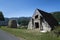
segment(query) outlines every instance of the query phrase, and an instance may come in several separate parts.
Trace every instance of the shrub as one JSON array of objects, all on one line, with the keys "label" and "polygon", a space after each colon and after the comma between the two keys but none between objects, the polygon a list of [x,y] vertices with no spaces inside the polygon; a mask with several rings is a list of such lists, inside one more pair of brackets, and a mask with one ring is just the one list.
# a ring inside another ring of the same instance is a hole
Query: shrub
[{"label": "shrub", "polygon": [[17,28],[17,24],[16,20],[9,20],[8,27],[13,28]]},{"label": "shrub", "polygon": [[60,26],[57,26],[53,31],[54,34],[57,35],[58,38],[60,35]]}]

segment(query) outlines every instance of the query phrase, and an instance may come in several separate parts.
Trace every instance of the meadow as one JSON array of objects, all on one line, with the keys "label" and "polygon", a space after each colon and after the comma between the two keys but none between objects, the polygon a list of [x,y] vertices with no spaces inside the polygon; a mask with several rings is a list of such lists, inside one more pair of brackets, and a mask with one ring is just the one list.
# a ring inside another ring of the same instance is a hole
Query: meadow
[{"label": "meadow", "polygon": [[58,38],[57,35],[52,32],[42,33],[41,33],[38,31],[25,29],[21,29],[13,28],[1,27],[0,29],[4,30],[5,31],[14,35],[17,37],[22,38],[25,40],[60,40],[60,35]]}]

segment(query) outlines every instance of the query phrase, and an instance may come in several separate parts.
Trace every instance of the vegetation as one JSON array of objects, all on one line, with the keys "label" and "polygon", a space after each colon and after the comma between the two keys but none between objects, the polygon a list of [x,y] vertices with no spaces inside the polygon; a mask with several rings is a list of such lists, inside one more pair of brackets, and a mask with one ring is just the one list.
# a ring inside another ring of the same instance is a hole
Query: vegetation
[{"label": "vegetation", "polygon": [[[14,34],[15,36],[20,37],[26,39],[26,40],[60,40],[60,26],[59,27],[57,27],[52,31],[53,32],[41,33],[39,31],[36,31],[36,30],[28,30],[28,29],[27,30],[25,26],[28,25],[29,21],[31,19],[31,17],[10,18],[10,19],[8,18],[8,21],[9,21],[8,27],[11,27],[11,28],[7,28],[7,27],[1,27],[0,29],[2,29],[2,30],[9,32],[9,33]],[[57,21],[60,22],[60,12],[53,12],[53,16],[56,18]],[[20,27],[21,29],[13,29],[16,28],[17,26],[16,26],[17,25],[17,22],[18,22],[19,25],[21,26],[24,26],[24,27]],[[14,20],[11,20],[11,19],[14,19]],[[2,13],[1,11],[0,13]],[[17,19],[15,20],[15,19]],[[16,21],[18,21],[16,22]],[[10,21],[9,20],[10,20]],[[23,28],[23,29],[22,28]]]},{"label": "vegetation", "polygon": [[18,24],[22,25],[20,26],[24,26],[28,25],[29,21],[31,17],[20,17],[18,20]]},{"label": "vegetation", "polygon": [[5,18],[5,25],[7,25],[10,19],[11,20],[16,20],[19,25],[22,26],[27,26],[29,22],[29,19],[30,21],[31,17],[22,17],[16,18],[18,17],[14,18],[16,17],[12,18]]},{"label": "vegetation", "polygon": [[54,17],[55,17],[58,22],[60,22],[60,12],[54,12],[52,13]]},{"label": "vegetation", "polygon": [[17,28],[17,24],[16,20],[9,20],[8,27],[13,28]]},{"label": "vegetation", "polygon": [[[16,18],[5,18],[5,22],[8,23],[9,20],[16,20],[20,26],[24,26],[28,25],[29,21],[30,21],[31,17],[18,17],[20,18],[14,17]],[[60,12],[52,12],[52,14],[56,19],[59,23],[60,21]],[[2,14],[2,12],[0,12],[0,15],[2,15],[2,17],[0,19],[4,19],[3,15]],[[7,24],[6,23],[6,25],[7,25]]]},{"label": "vegetation", "polygon": [[60,40],[60,35],[58,38],[57,36],[53,31],[51,32],[43,33],[39,33],[41,32],[33,30],[21,29],[17,29],[4,27],[1,27],[0,29],[1,29],[10,33],[13,34],[18,37],[24,38],[26,40]]},{"label": "vegetation", "polygon": [[2,12],[0,10],[0,21],[4,21],[4,17]]}]

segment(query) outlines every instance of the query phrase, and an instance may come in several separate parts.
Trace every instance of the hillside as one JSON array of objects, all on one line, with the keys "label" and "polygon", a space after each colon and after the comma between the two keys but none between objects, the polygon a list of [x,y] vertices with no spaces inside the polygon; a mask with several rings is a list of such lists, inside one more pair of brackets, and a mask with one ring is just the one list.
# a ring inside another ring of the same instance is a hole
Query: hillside
[{"label": "hillside", "polygon": [[58,22],[60,22],[60,12],[54,12],[52,13],[54,17],[55,17]]},{"label": "hillside", "polygon": [[1,26],[4,25],[2,26],[6,25],[7,27],[9,20],[16,20],[18,24],[25,25],[27,25],[29,21],[31,18],[32,17],[18,17],[20,18],[16,17],[8,18],[5,17],[5,21],[1,21],[0,22],[2,22],[2,24],[0,23]]}]

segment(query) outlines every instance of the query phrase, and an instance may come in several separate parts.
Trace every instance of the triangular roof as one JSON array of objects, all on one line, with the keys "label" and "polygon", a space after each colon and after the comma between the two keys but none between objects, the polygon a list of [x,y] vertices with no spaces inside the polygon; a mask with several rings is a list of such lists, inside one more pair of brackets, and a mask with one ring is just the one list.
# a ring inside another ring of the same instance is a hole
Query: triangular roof
[{"label": "triangular roof", "polygon": [[48,13],[41,10],[37,9],[43,17],[45,20],[51,27],[55,26],[59,25],[58,24],[57,20],[53,17],[51,13]]}]

